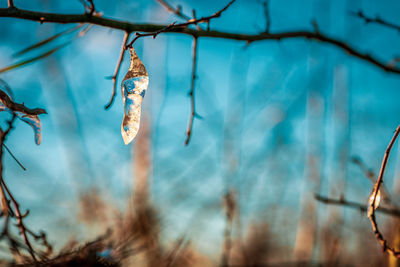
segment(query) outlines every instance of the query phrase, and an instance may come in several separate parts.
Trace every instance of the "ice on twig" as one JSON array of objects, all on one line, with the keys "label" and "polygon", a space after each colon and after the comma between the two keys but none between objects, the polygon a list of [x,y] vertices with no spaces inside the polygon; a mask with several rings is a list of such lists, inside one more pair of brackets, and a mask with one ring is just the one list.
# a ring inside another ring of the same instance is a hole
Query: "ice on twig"
[{"label": "ice on twig", "polygon": [[125,145],[129,144],[136,136],[140,125],[141,107],[144,96],[148,86],[149,80],[147,72],[143,64],[137,55],[134,49],[132,48],[129,49],[131,57],[130,65],[129,69],[122,82],[122,89],[121,87],[124,109],[124,114],[123,121],[121,127],[121,132]]}]

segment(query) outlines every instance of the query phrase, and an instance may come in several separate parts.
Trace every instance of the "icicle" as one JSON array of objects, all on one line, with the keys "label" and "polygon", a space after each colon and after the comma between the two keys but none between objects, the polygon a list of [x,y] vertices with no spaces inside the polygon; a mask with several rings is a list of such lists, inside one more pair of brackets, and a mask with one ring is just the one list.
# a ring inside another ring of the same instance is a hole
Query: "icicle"
[{"label": "icicle", "polygon": [[366,216],[370,217],[371,216],[373,211],[372,208],[372,203],[374,203],[374,210],[375,210],[379,207],[381,199],[381,194],[380,189],[377,193],[375,198],[375,191],[374,189],[370,196],[369,200],[368,215]]},{"label": "icicle", "polygon": [[149,80],[147,72],[143,64],[137,55],[134,49],[130,47],[131,60],[129,69],[122,83],[122,88],[121,88],[123,100],[124,108],[124,114],[123,121],[121,127],[121,132],[125,145],[129,144],[135,137],[139,129],[140,124],[141,108],[142,101],[148,86]]},{"label": "icicle", "polygon": [[18,117],[23,121],[31,126],[34,132],[35,136],[35,143],[38,145],[40,145],[41,141],[41,122],[38,116],[39,115],[26,115],[20,116],[22,115],[18,114]]}]

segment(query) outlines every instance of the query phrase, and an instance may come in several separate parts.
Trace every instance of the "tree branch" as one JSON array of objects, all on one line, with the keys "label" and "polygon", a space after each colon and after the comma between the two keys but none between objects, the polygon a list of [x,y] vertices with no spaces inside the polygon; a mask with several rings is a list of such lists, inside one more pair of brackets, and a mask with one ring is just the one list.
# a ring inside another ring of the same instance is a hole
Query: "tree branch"
[{"label": "tree branch", "polygon": [[6,107],[15,112],[21,112],[30,115],[32,115],[47,114],[46,110],[39,108],[31,109],[27,108],[24,104],[20,104],[13,102],[10,98],[4,91],[0,90],[0,100]]},{"label": "tree branch", "polygon": [[197,63],[197,55],[198,51],[197,46],[197,38],[194,38],[193,45],[193,57],[192,72],[191,87],[189,93],[189,94],[191,101],[191,113],[187,130],[187,137],[185,141],[185,143],[186,147],[189,143],[191,139],[192,133],[193,123],[196,116],[195,105],[194,91],[195,89],[196,71]]},{"label": "tree branch", "polygon": [[172,30],[175,28],[186,28],[191,25],[198,25],[200,23],[206,22],[208,26],[210,21],[210,20],[221,16],[222,12],[226,10],[233,4],[235,0],[232,0],[223,8],[212,15],[210,16],[204,17],[197,19],[196,17],[195,10],[193,10],[193,19],[187,20],[186,22],[177,24],[174,22],[163,28],[152,33],[142,33],[136,32],[136,37],[126,46],[130,48],[131,48],[134,42],[141,37],[152,36],[154,40],[160,33],[167,32]]},{"label": "tree branch", "polygon": [[267,1],[266,0],[263,4],[265,20],[265,31],[267,34],[270,30],[271,20],[269,9],[269,2]]},{"label": "tree branch", "polygon": [[111,98],[109,102],[105,107],[106,110],[110,108],[114,101],[116,94],[116,86],[117,80],[119,73],[122,61],[123,61],[124,55],[125,50],[129,36],[129,32],[125,32],[124,38],[123,40],[119,58],[116,68],[113,75],[111,78],[113,82],[113,89]]},{"label": "tree branch", "polygon": [[[218,38],[241,41],[245,41],[249,43],[258,41],[269,40],[296,39],[297,38],[310,39],[328,43],[344,51],[353,56],[371,64],[387,72],[400,74],[400,68],[398,68],[360,51],[353,47],[343,41],[334,38],[320,33],[308,31],[297,31],[274,33],[246,34],[201,30],[184,27],[167,29],[165,32],[185,34],[200,38],[198,37]],[[86,14],[62,14],[39,12],[24,10],[13,8],[0,8],[0,17],[10,17],[35,21],[43,23],[87,23],[125,31],[129,33],[134,32],[155,32],[165,28],[169,25],[145,24],[137,24],[119,20],[100,17],[95,15],[89,16]]]},{"label": "tree branch", "polygon": [[393,248],[388,245],[386,240],[381,233],[378,228],[375,216],[375,211],[378,207],[376,206],[378,194],[381,186],[383,182],[383,178],[387,163],[393,145],[397,138],[400,133],[400,126],[398,126],[385,152],[382,162],[380,171],[377,182],[375,184],[373,190],[371,194],[368,210],[368,216],[372,226],[373,230],[378,241],[382,245],[383,251],[391,253],[394,257],[400,258],[400,251],[397,251]]},{"label": "tree branch", "polygon": [[365,23],[372,23],[384,26],[398,31],[399,33],[400,31],[400,26],[383,20],[377,15],[375,18],[370,17],[366,16],[361,10],[358,12],[351,12],[352,15],[358,17],[363,20],[364,20]]},{"label": "tree branch", "polygon": [[[316,194],[314,197],[316,200],[329,205],[337,205],[345,207],[347,207],[360,210],[362,212],[367,212],[368,208],[368,206],[360,203],[348,201],[344,199],[334,199],[326,197]],[[377,211],[391,216],[400,217],[400,210],[396,209],[391,209],[380,207],[377,210]]]},{"label": "tree branch", "polygon": [[8,0],[8,7],[11,8],[15,8],[14,4],[14,0]]}]

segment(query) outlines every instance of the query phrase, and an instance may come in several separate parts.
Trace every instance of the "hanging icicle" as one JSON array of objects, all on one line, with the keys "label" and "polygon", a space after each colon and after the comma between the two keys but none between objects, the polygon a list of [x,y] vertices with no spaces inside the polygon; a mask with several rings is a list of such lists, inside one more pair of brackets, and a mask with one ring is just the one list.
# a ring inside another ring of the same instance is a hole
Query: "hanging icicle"
[{"label": "hanging icicle", "polygon": [[121,127],[121,132],[125,145],[129,144],[135,137],[139,129],[140,124],[141,108],[142,101],[148,86],[149,80],[147,72],[145,67],[137,55],[134,49],[132,48],[129,49],[131,57],[130,65],[129,69],[122,82],[122,88],[121,88],[123,100],[124,108],[124,114],[123,121]]}]

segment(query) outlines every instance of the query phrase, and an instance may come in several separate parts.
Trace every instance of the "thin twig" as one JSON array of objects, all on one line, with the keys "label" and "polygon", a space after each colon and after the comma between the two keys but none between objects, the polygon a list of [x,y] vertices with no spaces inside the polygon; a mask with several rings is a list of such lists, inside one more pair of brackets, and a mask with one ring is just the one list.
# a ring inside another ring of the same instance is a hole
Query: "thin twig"
[{"label": "thin twig", "polygon": [[[343,41],[318,32],[308,31],[296,31],[272,33],[249,34],[245,34],[225,32],[193,29],[185,27],[167,29],[163,32],[187,34],[196,37],[220,38],[241,41],[245,41],[249,43],[267,40],[276,40],[300,38],[316,40],[321,42],[328,43],[344,51],[350,55],[373,65],[387,72],[400,74],[400,68],[399,68],[370,55],[362,52]],[[18,9],[0,8],[0,17],[10,17],[35,21],[43,23],[87,23],[130,32],[154,32],[165,28],[169,25],[141,24],[137,24],[113,19],[109,19],[95,15],[96,16],[90,16],[79,14],[61,14],[40,12]]]},{"label": "thin twig", "polygon": [[[358,166],[364,174],[366,178],[372,182],[372,184],[375,184],[377,177],[375,173],[369,168],[368,168],[366,164],[360,157],[356,156],[353,156],[351,160],[354,164]],[[386,202],[393,206],[396,206],[392,203],[391,198],[384,184],[383,183],[381,191]]]},{"label": "thin twig", "polygon": [[[90,16],[91,16],[96,13],[95,6],[93,0],[80,0],[80,1],[84,7],[85,11],[85,13],[89,15]],[[86,2],[86,1],[89,3],[88,5]]]},{"label": "thin twig", "polygon": [[370,199],[369,206],[369,219],[371,223],[373,230],[378,241],[382,245],[383,251],[391,253],[394,257],[400,258],[400,251],[397,251],[393,248],[388,245],[386,240],[381,233],[378,228],[375,216],[375,209],[378,207],[375,207],[377,197],[381,186],[383,182],[383,178],[387,163],[392,147],[397,138],[400,133],[400,126],[398,126],[385,152],[382,162],[377,182],[375,184],[372,191],[371,196],[372,202]]},{"label": "thin twig", "polygon": [[117,80],[119,73],[122,61],[123,61],[126,45],[129,37],[129,33],[127,32],[126,31],[123,40],[119,58],[118,62],[113,75],[111,78],[113,82],[113,89],[111,99],[110,99],[108,104],[105,107],[106,110],[110,108],[114,101],[116,94]]},{"label": "thin twig", "polygon": [[351,15],[361,18],[366,23],[373,23],[387,27],[398,31],[399,33],[400,31],[400,26],[386,21],[381,19],[378,15],[374,18],[366,16],[361,10],[358,12],[350,12]]},{"label": "thin twig", "polygon": [[[0,194],[2,206],[2,211],[1,216],[5,216],[3,228],[0,238],[6,237],[10,245],[11,251],[17,254],[14,256],[21,257],[20,248],[27,250],[32,257],[33,261],[37,262],[36,254],[38,254],[33,248],[28,236],[30,233],[36,240],[41,239],[43,245],[47,247],[49,252],[49,247],[52,248],[48,243],[44,234],[36,235],[25,226],[23,219],[29,214],[29,210],[24,214],[21,213],[19,204],[8,187],[3,176],[3,158],[4,152],[3,147],[7,149],[10,153],[12,155],[5,143],[6,138],[13,128],[13,124],[17,116],[17,111],[12,109],[12,118],[7,121],[8,128],[4,131],[0,128],[1,137],[0,138]],[[22,235],[25,245],[22,244],[9,233],[9,229],[10,217],[15,217],[17,222],[16,226],[18,227],[21,235]],[[16,104],[9,99],[6,101],[11,101],[11,106]],[[0,91],[6,95],[8,97],[3,91]],[[4,99],[2,99],[3,103]]]},{"label": "thin twig", "polygon": [[92,16],[95,12],[95,6],[93,0],[88,0],[89,4],[90,4],[89,11],[89,15]]},{"label": "thin twig", "polygon": [[8,0],[8,7],[11,8],[15,8],[14,4],[14,0]]},{"label": "thin twig", "polygon": [[[23,218],[24,216],[20,213],[19,206],[18,202],[17,202],[8,188],[5,182],[3,177],[2,172],[3,145],[8,135],[13,128],[13,124],[17,116],[14,111],[12,118],[8,122],[8,127],[6,131],[1,131],[0,144],[0,162],[1,166],[0,171],[0,186],[2,189],[1,191],[2,203],[7,203],[7,208],[11,208],[8,203],[8,201],[5,193],[7,193],[14,206],[14,210],[17,220],[17,225],[20,230],[21,235],[22,235],[29,252],[33,260],[36,261],[35,253],[28,238],[26,234],[25,227],[23,223]],[[7,212],[5,216],[9,216],[9,212]],[[7,222],[8,224],[8,219]]]},{"label": "thin twig", "polygon": [[11,156],[24,171],[26,171],[26,169],[23,165],[14,155],[11,151],[6,145],[4,142],[3,145],[7,151]]},{"label": "thin twig", "polygon": [[266,0],[263,4],[265,20],[266,25],[265,30],[266,33],[269,33],[271,22],[270,14],[269,9],[269,2],[267,1]]},{"label": "thin twig", "polygon": [[126,45],[125,49],[131,48],[136,40],[143,37],[152,36],[154,40],[160,33],[166,32],[172,29],[176,23],[177,22],[174,22],[157,31],[148,33],[142,33],[136,32],[135,34],[135,38],[127,45]]},{"label": "thin twig", "polygon": [[195,15],[195,11],[193,9],[193,18],[186,21],[187,22],[177,24],[174,22],[163,28],[152,33],[142,33],[136,32],[136,37],[126,46],[128,47],[132,47],[133,43],[138,39],[142,37],[151,36],[155,38],[161,33],[165,32],[170,31],[176,28],[186,28],[190,25],[196,25],[204,22],[209,24],[210,20],[221,16],[221,14],[235,2],[235,0],[232,0],[223,8],[212,15],[210,16],[204,17],[197,19]]},{"label": "thin twig", "polygon": [[177,8],[172,7],[169,3],[163,0],[157,0],[167,11],[172,13],[181,18],[185,20],[190,20],[191,18],[183,13],[182,10],[181,6],[177,6]]},{"label": "thin twig", "polygon": [[47,114],[46,110],[39,108],[32,109],[28,108],[23,104],[19,104],[12,101],[11,99],[4,91],[0,90],[0,101],[9,109],[15,112],[21,112],[30,115],[32,115]]},{"label": "thin twig", "polygon": [[[346,199],[334,199],[326,197],[319,195],[314,195],[315,199],[325,204],[332,205],[337,205],[350,208],[357,209],[364,213],[368,211],[368,206],[364,204],[359,203],[345,200]],[[382,207],[378,207],[377,211],[391,216],[400,217],[400,210],[398,209],[391,209]]]},{"label": "thin twig", "polygon": [[193,51],[192,72],[191,87],[189,93],[189,94],[191,102],[191,113],[189,122],[186,134],[187,136],[186,140],[185,141],[185,145],[188,145],[191,139],[192,133],[193,123],[196,116],[195,105],[195,98],[194,94],[195,86],[196,75],[197,61],[197,55],[198,51],[197,44],[198,41],[197,38],[194,38],[193,43]]}]

